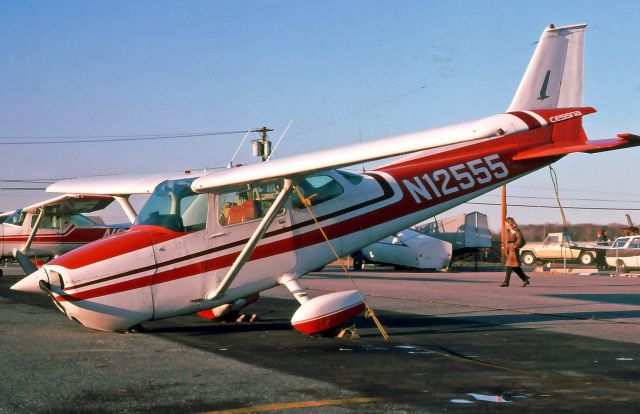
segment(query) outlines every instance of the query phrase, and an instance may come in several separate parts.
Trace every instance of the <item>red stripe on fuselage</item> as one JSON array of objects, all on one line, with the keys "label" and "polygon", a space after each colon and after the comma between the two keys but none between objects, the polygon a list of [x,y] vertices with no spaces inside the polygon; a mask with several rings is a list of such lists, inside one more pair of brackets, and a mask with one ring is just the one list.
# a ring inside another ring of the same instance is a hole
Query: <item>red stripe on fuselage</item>
[{"label": "red stripe on fuselage", "polygon": [[519,111],[514,111],[516,112],[511,112],[507,113],[517,117],[523,121],[531,130],[541,127],[541,124],[536,118],[529,114],[525,112]]},{"label": "red stripe on fuselage", "polygon": [[55,259],[48,264],[53,265],[60,265],[69,269],[75,269],[104,260],[113,258],[146,247],[150,247],[151,243],[149,233],[152,232],[154,243],[159,243],[183,236],[187,233],[178,233],[156,226],[133,226],[130,230],[116,234],[110,237],[98,240],[90,244],[83,246]]}]

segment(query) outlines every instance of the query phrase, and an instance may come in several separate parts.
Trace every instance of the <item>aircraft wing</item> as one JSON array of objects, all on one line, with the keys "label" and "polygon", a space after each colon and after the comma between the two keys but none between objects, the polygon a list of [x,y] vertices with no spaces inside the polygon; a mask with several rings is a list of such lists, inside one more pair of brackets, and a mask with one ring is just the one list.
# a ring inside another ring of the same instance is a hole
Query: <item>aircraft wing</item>
[{"label": "aircraft wing", "polygon": [[11,210],[6,212],[0,213],[0,221],[1,223],[3,219],[12,215],[17,211],[15,210]]},{"label": "aircraft wing", "polygon": [[106,194],[127,196],[133,194],[151,194],[159,183],[169,179],[190,178],[199,176],[202,172],[198,173],[184,172],[179,173],[173,172],[174,173],[158,174],[116,175],[87,177],[64,180],[55,183],[47,187],[46,191],[52,193],[82,194],[89,195],[102,195]]},{"label": "aircraft wing", "polygon": [[58,214],[67,214],[88,213],[106,208],[110,204],[114,201],[114,197],[102,195],[74,195],[67,194],[37,203],[23,208],[24,212],[35,213],[40,209],[44,207],[48,212],[52,212]]},{"label": "aircraft wing", "polygon": [[[499,114],[474,121],[380,140],[340,147],[274,160],[262,163],[211,172],[196,179],[192,184],[192,189],[197,192],[221,192],[241,187],[249,183],[274,181],[283,177],[294,179],[325,170],[334,169],[381,159],[464,142],[468,142],[513,134],[529,130],[531,126],[512,114]],[[536,127],[544,126],[540,123]]]}]

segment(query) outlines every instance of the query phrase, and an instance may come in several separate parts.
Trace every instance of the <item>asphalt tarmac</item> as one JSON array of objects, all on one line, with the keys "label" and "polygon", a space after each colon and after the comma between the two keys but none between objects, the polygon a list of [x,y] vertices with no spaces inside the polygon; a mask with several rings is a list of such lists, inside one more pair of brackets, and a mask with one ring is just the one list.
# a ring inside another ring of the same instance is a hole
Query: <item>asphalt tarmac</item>
[{"label": "asphalt tarmac", "polygon": [[[516,277],[509,288],[498,288],[502,273],[415,273],[368,270],[354,273],[353,281],[362,289],[391,338],[385,342],[370,319],[361,316],[354,321],[358,338],[311,338],[291,329],[289,321],[297,306],[286,289],[275,288],[244,311],[260,315],[260,321],[252,324],[216,323],[193,316],[144,323],[145,332],[122,334],[91,331],[65,318],[44,296],[14,292],[8,289],[20,277],[5,274],[0,280],[0,413],[205,412],[245,413],[258,412],[286,413],[577,412],[638,412],[640,393],[640,277],[570,276],[533,274],[532,285],[523,289]],[[336,269],[308,275],[303,281],[312,296],[354,286]]]}]

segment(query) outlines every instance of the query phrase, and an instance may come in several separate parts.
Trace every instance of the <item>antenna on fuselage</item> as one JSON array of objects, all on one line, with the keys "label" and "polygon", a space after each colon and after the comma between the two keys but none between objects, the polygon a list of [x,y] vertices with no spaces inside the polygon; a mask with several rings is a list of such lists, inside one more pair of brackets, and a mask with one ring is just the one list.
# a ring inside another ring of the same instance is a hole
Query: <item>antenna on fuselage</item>
[{"label": "antenna on fuselage", "polygon": [[250,129],[248,130],[247,130],[245,134],[237,148],[234,154],[231,159],[227,165],[227,168],[231,168],[233,165],[233,161],[238,154],[243,144],[250,132],[252,132],[252,130]]},{"label": "antenna on fuselage", "polygon": [[285,136],[293,121],[294,120],[290,120],[287,126],[277,141],[271,152],[267,158],[266,161],[269,161],[272,156],[275,152],[281,142]]}]

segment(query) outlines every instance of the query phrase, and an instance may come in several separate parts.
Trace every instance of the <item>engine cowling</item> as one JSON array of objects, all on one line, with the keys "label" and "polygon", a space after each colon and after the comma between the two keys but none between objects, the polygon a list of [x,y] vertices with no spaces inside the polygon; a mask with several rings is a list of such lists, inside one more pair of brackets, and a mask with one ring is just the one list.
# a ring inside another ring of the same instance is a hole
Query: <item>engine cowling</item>
[{"label": "engine cowling", "polygon": [[317,334],[334,329],[340,326],[356,316],[364,310],[365,306],[360,293],[354,289],[350,291],[344,291],[323,295],[312,299],[302,304],[294,314],[291,320],[291,324],[296,330],[309,335]]}]

